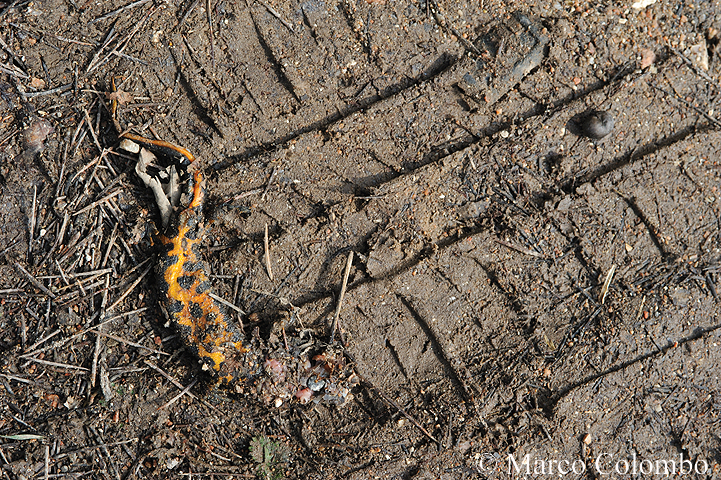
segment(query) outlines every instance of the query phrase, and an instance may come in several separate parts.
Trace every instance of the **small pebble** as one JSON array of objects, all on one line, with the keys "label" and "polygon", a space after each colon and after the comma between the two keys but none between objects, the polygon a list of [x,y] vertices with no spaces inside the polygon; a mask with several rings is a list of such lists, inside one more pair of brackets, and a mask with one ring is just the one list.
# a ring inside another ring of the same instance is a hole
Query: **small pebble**
[{"label": "small pebble", "polygon": [[611,133],[615,123],[614,119],[611,113],[607,111],[602,112],[594,111],[586,117],[582,119],[580,125],[582,133],[589,138],[600,139]]},{"label": "small pebble", "polygon": [[131,153],[139,153],[140,149],[140,146],[136,143],[128,139],[123,139],[120,141],[119,148],[120,148]]}]

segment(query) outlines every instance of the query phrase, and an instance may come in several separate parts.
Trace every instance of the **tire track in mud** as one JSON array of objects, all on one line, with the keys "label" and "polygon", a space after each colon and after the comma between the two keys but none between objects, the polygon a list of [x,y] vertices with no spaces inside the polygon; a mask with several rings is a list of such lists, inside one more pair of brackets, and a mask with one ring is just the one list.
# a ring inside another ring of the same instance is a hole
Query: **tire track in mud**
[{"label": "tire track in mud", "polygon": [[699,327],[690,335],[671,341],[670,339],[664,346],[659,346],[654,350],[640,355],[631,359],[621,362],[592,375],[587,376],[566,385],[556,390],[553,395],[549,399],[549,405],[551,408],[572,391],[578,388],[592,383],[607,376],[648,360],[651,360],[665,354],[671,350],[692,342],[703,339],[714,332],[721,329],[721,324],[718,324],[703,328]]},{"label": "tire track in mud", "polygon": [[[558,189],[562,192],[567,193],[571,193],[579,186],[586,183],[590,183],[623,167],[643,160],[659,153],[694,135],[719,130],[712,122],[698,126],[690,126],[683,128],[664,138],[660,138],[649,142],[624,153],[616,157],[610,161],[586,172],[579,172],[570,175],[559,182]],[[546,194],[552,194],[552,192],[543,192]]]},{"label": "tire track in mud", "polygon": [[452,383],[456,386],[460,398],[461,398],[470,405],[474,405],[473,395],[470,390],[469,386],[465,383],[453,364],[452,357],[448,348],[444,346],[445,342],[433,329],[429,321],[413,306],[412,301],[402,295],[395,293],[397,297],[409,312],[420,327],[430,342],[433,350],[438,360],[445,368],[452,379]]},{"label": "tire track in mud", "polygon": [[327,117],[302,127],[285,135],[266,142],[245,148],[243,152],[228,157],[224,160],[216,162],[213,166],[214,171],[221,171],[245,161],[250,161],[265,153],[285,147],[293,141],[307,134],[322,132],[329,127],[354,115],[377,105],[385,100],[393,98],[409,90],[432,81],[456,64],[457,58],[444,57],[439,59],[432,65],[417,79],[410,79],[402,83],[390,86],[380,93],[365,97],[354,102],[342,110]]},{"label": "tire track in mud", "polygon": [[[624,81],[622,77],[634,73],[627,69],[618,72],[610,81],[597,83],[572,98],[563,98],[548,105],[536,104],[530,109],[516,115],[512,120],[494,123],[477,130],[471,130],[459,124],[468,133],[464,137],[444,146],[433,148],[416,163],[386,174],[379,181],[368,183],[365,188],[376,189],[403,176],[412,176],[421,168],[440,161],[455,154],[480,145],[500,133],[514,127],[522,127],[532,120],[547,118],[560,111],[580,105],[590,96],[618,88]],[[417,79],[410,79],[403,83],[391,86],[384,92],[361,99],[356,104],[325,118],[269,142],[249,147],[243,152],[213,164],[213,170],[221,171],[240,162],[251,161],[270,151],[285,148],[292,142],[305,135],[322,132],[359,112],[363,113],[414,89],[419,90],[431,85],[457,66],[461,59],[447,57],[437,59],[435,63]],[[533,194],[537,202],[573,192],[580,185],[590,183],[627,165],[644,160],[696,134],[717,130],[715,124],[709,123],[698,126],[688,126],[661,138],[654,139],[643,145],[632,149],[592,169],[573,173],[559,180],[550,188],[539,190]],[[663,68],[672,57],[665,56],[658,61],[659,68]],[[644,75],[637,72],[631,83]],[[345,178],[348,183],[353,184],[352,180]]]},{"label": "tire track in mud", "polygon": [[[624,153],[601,165],[591,172],[572,174],[556,183],[554,187],[532,192],[529,197],[547,199],[569,193],[582,184],[591,182],[629,164],[640,161],[680,142],[692,135],[715,130],[711,123],[700,127],[687,127],[674,134]],[[400,172],[374,184],[371,188],[378,188],[404,177],[411,177],[423,168],[479,144],[482,140],[510,127],[512,122],[507,122],[488,127],[484,131],[472,134],[440,152],[429,154],[413,169]],[[488,229],[478,226],[489,217],[479,217],[476,226],[472,226],[470,230],[454,238],[455,227],[440,234],[445,240],[429,245],[416,255],[399,264],[387,273],[374,279],[368,278],[363,281],[386,281],[408,270],[433,254],[433,251],[447,248]],[[574,99],[564,99],[554,103],[553,107],[541,108],[540,112],[535,108],[519,116],[522,120],[519,124],[540,117],[546,117],[553,113],[581,102],[589,95],[599,90],[616,87],[618,85],[610,82],[590,89]],[[332,294],[328,294],[304,299],[297,304],[302,305],[313,302]],[[277,146],[280,146],[293,138],[278,140]],[[330,120],[323,125],[327,126],[339,120]],[[309,126],[310,131],[316,131],[319,126]],[[358,287],[359,283],[349,285],[349,288]],[[544,206],[538,213],[544,214]],[[598,274],[597,269],[593,269],[593,273]],[[400,91],[387,98],[398,95]],[[258,145],[257,149],[265,149]],[[517,304],[517,298],[512,302]],[[301,134],[292,136],[295,138]]]},{"label": "tire track in mud", "polygon": [[[466,133],[449,142],[435,144],[417,160],[400,166],[377,159],[392,170],[376,180],[364,183],[371,195],[387,186],[415,176],[425,168],[441,163],[463,152],[473,156],[473,149],[486,147],[503,131],[521,128],[530,128],[564,112],[581,109],[596,95],[614,96],[612,91],[626,89],[645,75],[622,69],[609,81],[600,81],[581,92],[555,101],[547,105],[536,102],[529,108],[507,120],[489,123],[479,128],[464,125],[456,118],[452,120]],[[462,66],[462,58],[449,56],[440,58],[420,76],[393,85],[376,94],[367,96],[332,114],[265,142],[247,147],[240,153],[214,164],[214,168],[220,172],[241,162],[261,160],[264,155],[287,148],[292,143],[307,136],[320,133],[325,135],[336,126],[356,116],[370,116],[394,107],[394,102],[403,103],[407,96],[425,96],[424,90],[435,91],[454,84],[453,78]],[[593,182],[629,165],[642,161],[671,147],[697,133],[707,132],[714,129],[708,126],[698,128],[686,126],[668,135],[657,136],[642,145],[616,155],[593,168],[578,168],[572,173],[558,179],[546,178],[548,185],[531,191],[529,197],[533,199],[538,214],[542,216],[550,213],[547,201],[571,194],[581,185]],[[476,235],[489,233],[492,227],[483,223],[493,218],[489,215],[481,215],[463,232],[458,235],[459,227],[446,228],[435,237],[438,241],[430,239],[421,250],[400,262],[381,276],[368,275],[349,285],[348,291],[353,292],[364,286],[388,283],[427,260]],[[332,292],[327,292],[304,296],[295,302],[296,306],[307,307],[332,298]],[[462,358],[452,359],[445,353],[438,358],[442,364],[450,364],[451,360],[458,361],[464,369],[469,367]],[[508,297],[517,315],[524,310],[518,295]],[[333,307],[328,305],[315,315],[319,318],[331,314]],[[353,179],[334,169],[335,176],[352,185]],[[354,249],[368,256],[370,252],[363,241]],[[595,266],[588,273],[591,278],[597,278],[601,269]],[[658,68],[665,68],[670,57],[663,57],[657,63]],[[533,324],[524,337],[533,345]],[[465,385],[457,373],[453,384]],[[496,281],[498,290],[507,295],[507,290]],[[434,336],[422,329],[433,345]],[[370,203],[366,202],[358,208],[362,212]],[[517,212],[509,215],[522,217],[527,214]],[[303,195],[308,201],[312,201],[312,196]],[[396,363],[404,364],[397,358]]]},{"label": "tire track in mud", "polygon": [[[476,227],[476,231],[430,246],[411,259],[407,259],[404,263],[385,275],[381,278],[366,278],[359,282],[350,286],[352,290],[366,283],[381,282],[385,282],[399,276],[402,272],[406,272],[423,261],[460,242],[469,237],[483,232],[487,232],[489,228]],[[682,134],[673,136],[669,139],[659,142],[652,142],[640,153],[636,155],[624,155],[614,158],[609,164],[613,165],[613,168],[608,169],[600,175],[595,176],[589,175],[585,181],[590,182],[596,179],[613,172],[615,170],[636,161],[640,161],[648,156],[652,155],[685,139],[694,132],[704,132],[712,129],[707,126],[697,129],[690,129]],[[565,386],[560,389],[555,391],[554,395],[549,404],[555,404],[565,394],[569,391],[590,382],[594,381],[603,375],[598,375],[587,378],[580,382]],[[645,360],[651,355],[646,355],[633,360],[627,361],[604,371],[603,374],[609,374],[627,367],[639,361]],[[581,320],[585,330],[589,321],[591,321],[597,316],[592,314],[587,320]],[[553,191],[546,193],[548,195],[562,195],[565,189],[561,189],[561,192]],[[459,361],[465,369],[469,366],[460,358],[453,359]],[[598,276],[600,270],[594,266],[591,272],[595,273],[594,277]],[[571,328],[577,332],[570,337],[575,339],[580,332],[573,326]],[[533,328],[526,339],[534,343],[531,335]],[[648,226],[650,233],[652,229],[648,222],[642,222]],[[509,298],[513,303],[517,303],[517,299]],[[411,171],[402,175],[411,175]],[[566,351],[566,355],[570,354],[570,351]],[[619,161],[619,158],[626,161]],[[505,291],[501,287],[500,291]],[[453,233],[448,231],[449,235]],[[661,248],[660,252],[664,253]]]}]

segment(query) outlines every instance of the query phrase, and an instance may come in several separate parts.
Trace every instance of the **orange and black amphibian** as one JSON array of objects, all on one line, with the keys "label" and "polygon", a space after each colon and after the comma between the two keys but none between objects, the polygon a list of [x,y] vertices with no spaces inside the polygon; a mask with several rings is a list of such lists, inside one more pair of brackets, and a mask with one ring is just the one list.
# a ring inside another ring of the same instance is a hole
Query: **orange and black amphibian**
[{"label": "orange and black amphibian", "polygon": [[[179,213],[159,239],[162,249],[158,266],[158,281],[163,303],[173,324],[179,329],[185,343],[200,357],[205,369],[209,370],[223,383],[228,384],[255,375],[259,371],[260,353],[244,346],[242,332],[230,319],[224,307],[209,295],[210,289],[208,277],[209,267],[202,259],[200,250],[205,233],[202,210],[205,194],[203,177],[201,171],[195,171],[190,182],[192,198],[189,205]],[[125,133],[122,137],[133,141],[153,151],[181,158],[183,163],[191,164],[195,160],[193,155],[185,149],[163,141],[148,139],[137,135]]]},{"label": "orange and black amphibian", "polygon": [[206,368],[215,372],[222,383],[228,384],[257,374],[259,370],[259,352],[252,351],[243,344],[244,337],[237,325],[230,320],[224,307],[209,295],[208,265],[202,260],[200,250],[205,231],[202,213],[204,193],[202,173],[196,171],[193,176],[192,201],[185,210],[181,211],[176,222],[171,225],[165,235],[159,237],[162,248],[158,273],[160,287],[165,293],[164,303],[169,315],[189,346],[195,350]]},{"label": "orange and black amphibian", "polygon": [[[162,294],[162,300],[172,322],[179,330],[185,343],[198,355],[205,367],[213,373],[221,383],[234,386],[236,391],[253,393],[265,403],[278,406],[287,401],[296,400],[301,403],[320,402],[343,404],[352,397],[349,390],[359,382],[353,370],[346,362],[342,351],[331,345],[309,359],[306,340],[289,337],[287,347],[270,350],[259,341],[254,344],[244,342],[244,337],[239,327],[230,319],[223,305],[211,296],[208,276],[209,268],[201,256],[201,246],[205,233],[202,209],[205,195],[203,177],[199,171],[195,171],[189,184],[191,188],[191,201],[159,238],[162,249],[158,266],[158,281]],[[173,155],[181,157],[185,163],[192,163],[195,159],[188,151],[168,143],[147,139],[134,135],[123,136],[151,149],[169,149]]]}]

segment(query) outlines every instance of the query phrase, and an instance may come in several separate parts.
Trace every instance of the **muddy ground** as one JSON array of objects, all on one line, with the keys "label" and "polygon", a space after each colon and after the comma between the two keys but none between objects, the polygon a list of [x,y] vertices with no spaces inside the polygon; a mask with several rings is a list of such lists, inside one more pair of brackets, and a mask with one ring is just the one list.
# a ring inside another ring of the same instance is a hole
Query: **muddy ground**
[{"label": "muddy ground", "polygon": [[[690,461],[696,470],[677,477],[717,478],[721,467],[720,309],[721,209],[720,175],[721,11],[720,2],[558,2],[327,0],[93,2],[84,0],[13,1],[0,4],[0,211],[0,478],[383,478],[424,479],[507,478],[527,473],[524,456],[533,478],[649,478],[648,469],[623,474],[623,462]],[[118,149],[118,127],[181,145],[196,154],[207,180],[205,253],[215,294],[244,312],[233,316],[263,339],[302,332],[327,342],[349,253],[355,253],[338,319],[348,357],[363,380],[347,404],[267,407],[258,399],[215,388],[164,316],[153,268],[157,258],[148,233],[158,216],[153,197],[135,175],[133,155]],[[610,134],[598,140],[583,136],[583,117],[593,110],[610,111],[616,122]],[[271,280],[264,259],[264,226],[268,225]],[[111,100],[120,100],[114,125]],[[114,77],[119,93],[110,97]]]}]

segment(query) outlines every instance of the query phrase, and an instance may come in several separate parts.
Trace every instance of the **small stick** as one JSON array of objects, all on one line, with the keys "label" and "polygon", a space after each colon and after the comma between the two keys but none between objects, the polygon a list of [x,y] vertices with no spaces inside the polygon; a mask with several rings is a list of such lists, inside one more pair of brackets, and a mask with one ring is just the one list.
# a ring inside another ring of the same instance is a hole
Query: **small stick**
[{"label": "small stick", "polygon": [[[207,472],[196,472],[190,469],[188,473],[179,473],[179,476],[184,477],[188,477],[189,480],[200,475],[206,476],[210,476],[210,478],[217,477],[228,477],[251,478],[257,478],[256,474],[243,474],[228,472],[209,471]],[[213,452],[208,451],[209,454]]]},{"label": "small stick", "polygon": [[237,274],[234,277],[234,283],[232,296],[231,298],[232,302],[235,302],[237,298],[238,290],[240,282],[240,276],[241,275]]},{"label": "small stick", "polygon": [[713,281],[711,274],[711,272],[707,271],[705,277],[707,284],[708,287],[711,292],[712,296],[714,300],[718,301],[718,295],[717,290]]},{"label": "small stick", "polygon": [[69,43],[72,43],[87,46],[94,46],[97,44],[85,42],[72,39],[69,39],[61,36],[55,35],[53,35],[57,40],[62,41]]},{"label": "small stick", "polygon": [[[71,292],[58,299],[57,302],[63,302],[58,304],[59,309],[63,309],[67,307],[71,307],[87,300],[92,299],[96,296],[104,292],[106,290],[102,289],[101,290],[88,292],[87,294],[83,294],[79,297],[76,292]],[[102,286],[103,282],[99,281],[87,286],[89,288],[93,288],[97,287]],[[97,317],[97,314],[92,317],[94,318]]]},{"label": "small stick", "polygon": [[101,159],[101,157],[97,156],[78,171],[73,177],[70,181],[70,184],[74,182],[88,169],[95,166]]},{"label": "small stick", "polygon": [[527,255],[532,256],[539,258],[546,258],[545,256],[536,252],[520,247],[504,241],[500,239],[495,239],[496,242],[511,249]]},{"label": "small stick", "polygon": [[1,146],[13,137],[19,132],[18,128],[13,127],[1,140],[0,138],[0,146]]},{"label": "small stick", "polygon": [[[159,367],[154,364],[146,359],[145,358],[144,363],[159,373],[179,389],[184,391],[185,387],[181,383],[174,378]],[[216,407],[206,401],[202,399],[199,399],[201,403],[210,409],[224,416],[225,414]],[[185,394],[194,399],[199,398],[191,392],[189,391]]]},{"label": "small stick", "polygon": [[7,74],[20,78],[24,79],[28,79],[31,77],[20,72],[18,72],[13,68],[10,67],[10,66],[0,62],[0,71]]},{"label": "small stick", "polygon": [[209,32],[211,52],[211,61],[214,68],[215,66],[215,61],[214,36],[212,22],[212,9],[211,0],[206,0],[206,11],[209,28]]},{"label": "small stick", "polygon": [[242,315],[243,315],[247,314],[241,309],[232,303],[211,292],[207,292],[210,297]]},{"label": "small stick", "polygon": [[[67,227],[69,223],[70,218],[70,214],[66,211],[63,216],[63,221],[58,232],[55,244],[54,244],[53,248],[57,248],[58,246],[63,245],[63,241]],[[56,265],[58,260],[55,260]],[[58,268],[60,268],[59,266],[58,264]]]},{"label": "small stick", "polygon": [[50,339],[61,332],[61,330],[59,329],[46,336],[37,341],[26,349],[31,351],[33,350],[43,343]]},{"label": "small stick", "polygon": [[[14,1],[7,5],[7,7],[1,12],[0,13],[0,18],[6,14],[9,10],[13,8],[18,4],[20,0],[14,0]],[[5,461],[7,462],[5,463],[9,465],[9,462]]]},{"label": "small stick", "polygon": [[0,376],[1,376],[9,380],[13,380],[19,382],[27,384],[35,384],[37,383],[32,380],[30,380],[25,378],[12,375],[8,374],[0,374]]},{"label": "small stick", "polygon": [[95,19],[89,22],[91,24],[110,18],[128,9],[147,3],[152,0],[139,0],[134,2],[110,12]]},{"label": "small stick", "polygon": [[[113,55],[144,65],[149,65],[149,63],[143,60],[124,53],[116,51],[111,51],[110,54]],[[152,107],[156,104],[151,104]]]},{"label": "small stick", "polygon": [[60,86],[50,89],[36,92],[32,92],[28,93],[21,92],[21,96],[25,99],[34,98],[42,96],[50,95],[63,92],[72,89],[73,85],[72,83]]},{"label": "small stick", "polygon": [[201,0],[195,0],[188,9],[186,13],[184,15],[179,23],[179,26],[182,26],[200,1]]},{"label": "small stick", "polygon": [[[27,335],[27,326],[25,318],[25,316],[21,314],[20,316],[21,338],[21,346],[23,351],[27,350],[26,349]],[[26,309],[27,311],[27,306]]]},{"label": "small stick", "polygon": [[438,440],[433,437],[416,419],[409,414],[397,403],[392,399],[388,397],[378,388],[377,388],[366,379],[359,375],[364,384],[379,395],[382,400],[393,407],[402,414],[428,438],[439,445],[441,444]]},{"label": "small stick", "polygon": [[0,289],[0,295],[5,295],[20,294],[24,293],[24,289],[14,288],[11,288],[7,289]]},{"label": "small stick", "polygon": [[128,316],[146,311],[149,307],[144,307],[139,309],[124,313],[110,318],[95,326],[85,329],[70,337],[54,343],[36,351],[32,351],[19,355],[19,358],[25,358],[50,349],[57,349],[70,342],[82,336],[91,331],[97,331],[98,328],[112,321]]},{"label": "small stick", "polygon": [[265,251],[264,256],[265,264],[267,271],[267,273],[271,281],[273,281],[274,277],[272,272],[270,255],[269,248],[269,242],[268,225],[266,222],[264,232],[264,247]]},{"label": "small stick", "polygon": [[130,346],[146,350],[156,354],[163,355],[170,355],[169,353],[158,350],[139,344],[111,334],[102,332],[99,327],[97,330],[99,336],[103,336],[109,338],[118,342],[126,344]]},{"label": "small stick", "polygon": [[100,445],[100,449],[102,453],[104,453],[114,474],[115,474],[116,480],[122,480],[118,472],[119,470],[114,460],[113,456],[111,456],[106,444],[103,439],[98,433],[96,429],[91,425],[87,424],[87,428],[93,435]]},{"label": "small stick", "polygon": [[287,28],[293,33],[295,33],[292,24],[283,19],[279,13],[264,1],[262,0],[256,0],[262,5],[275,17]]},{"label": "small stick", "polygon": [[174,403],[188,392],[198,381],[199,380],[195,379],[186,387],[178,394],[169,401],[164,405],[156,409],[158,411],[162,410],[168,407]]},{"label": "small stick", "polygon": [[646,296],[644,295],[639,306],[638,312],[636,318],[636,322],[640,321],[641,318],[643,314],[643,310],[645,303],[646,300]]},{"label": "small stick", "polygon": [[101,158],[105,156],[106,151],[101,147],[97,136],[92,126],[92,122],[89,116],[88,109],[84,110],[85,119],[92,136],[95,144],[101,154]]},{"label": "small stick", "polygon": [[47,480],[49,479],[49,455],[50,447],[49,445],[45,445],[45,452],[44,473],[44,479]]},{"label": "small stick", "polygon": [[[687,107],[692,109],[703,116],[708,120],[715,124],[717,127],[721,127],[721,122],[707,113],[692,104],[687,101],[674,91],[674,97],[679,101],[685,104]],[[672,95],[664,89],[658,86],[651,82],[649,82],[649,85],[658,90],[670,96]]]},{"label": "small stick", "polygon": [[28,361],[50,366],[72,370],[77,370],[85,372],[89,371],[89,369],[84,367],[67,364],[60,363],[29,357]]},{"label": "small stick", "polygon": [[385,195],[379,195],[375,196],[355,196],[352,198],[364,200],[383,199],[386,198]]},{"label": "small stick", "polygon": [[135,27],[125,39],[118,43],[106,56],[103,60],[92,66],[86,73],[90,73],[92,71],[108,62],[112,56],[123,52],[137,32],[146,22],[150,16],[154,13],[156,9],[155,7],[151,7],[148,13]]},{"label": "small stick", "polygon": [[275,176],[278,167],[274,167],[271,173],[271,175],[261,197],[260,201],[264,201],[267,193],[271,186]]},{"label": "small stick", "polygon": [[101,265],[104,268],[107,264],[112,247],[114,246],[117,234],[118,228],[119,223],[115,223],[108,242],[107,248],[102,260]]},{"label": "small stick", "polygon": [[[84,117],[80,119],[71,139],[70,145],[70,149],[71,148],[76,145],[76,141],[78,141],[78,137],[82,132],[84,135],[84,130],[82,130],[85,121],[85,117]],[[92,107],[94,106],[97,100],[94,100],[91,106]]]},{"label": "small stick", "polygon": [[698,68],[695,64],[680,51],[675,48],[668,43],[666,44],[671,50],[674,54],[681,58],[695,73],[711,83],[715,86],[717,90],[721,89],[721,85],[718,83],[710,76],[702,70]]},{"label": "small stick", "polygon": [[91,61],[86,69],[86,74],[90,72],[91,68],[94,68],[94,65],[101,54],[108,45],[114,40],[115,36],[115,22],[110,29],[103,42],[100,47],[91,60]]},{"label": "small stick", "polygon": [[[38,322],[40,322],[40,318],[38,314],[29,307],[30,306],[25,306],[25,312],[26,312]],[[27,305],[29,305],[30,302],[29,299]]]},{"label": "small stick", "polygon": [[95,341],[93,358],[91,366],[90,377],[90,381],[91,387],[95,387],[97,375],[97,370],[98,362],[100,354],[101,347],[102,329],[104,327],[99,327],[95,336]]},{"label": "small stick", "polygon": [[[338,329],[339,318],[343,300],[345,295],[350,271],[352,264],[354,252],[351,250],[348,256],[345,268],[341,290],[335,312],[331,335],[330,343],[333,344],[334,340],[335,333]],[[338,332],[342,343],[342,338],[339,330]]]},{"label": "small stick", "polygon": [[610,269],[607,275],[602,288],[601,293],[601,305],[603,305],[611,283],[613,277],[615,272],[616,266],[617,265],[613,264]]},{"label": "small stick", "polygon": [[18,233],[13,239],[7,247],[1,251],[0,252],[0,256],[4,255],[6,253],[10,250],[21,241],[17,238],[22,234]]},{"label": "small stick", "polygon": [[[92,387],[94,387],[97,373],[97,365],[102,345],[101,344],[101,338],[103,334],[103,327],[101,324],[97,330],[95,348],[92,365],[90,382]],[[105,286],[101,303],[101,315],[104,316],[106,312],[105,307],[107,303],[107,297],[110,284],[110,275],[106,275],[105,282]]]},{"label": "small stick", "polygon": [[[10,463],[9,461],[3,452],[2,448],[1,450],[0,448],[0,456],[5,463],[5,465],[10,465]],[[2,15],[4,14],[0,14],[0,18]],[[18,3],[16,2],[18,1],[14,2],[12,3]],[[6,10],[7,12],[7,9]]]},{"label": "small stick", "polygon": [[23,73],[27,74],[27,68],[23,61],[15,55],[12,49],[6,44],[4,40],[0,36],[0,45],[10,56],[13,61],[19,66]]},{"label": "small stick", "polygon": [[114,197],[122,193],[122,190],[118,190],[100,199],[95,201],[79,210],[73,212],[72,216],[76,216],[84,212],[93,208],[103,202],[108,201]]},{"label": "small stick", "polygon": [[[186,387],[173,377],[169,374],[156,365],[146,359],[145,358],[144,363],[159,373],[169,381],[175,386],[182,391],[186,388]],[[197,398],[191,391],[186,393],[192,398]]]},{"label": "small stick", "polygon": [[30,221],[29,230],[28,258],[29,260],[32,254],[32,245],[33,241],[36,218],[37,194],[37,189],[36,185],[33,185],[33,197],[31,217]]},{"label": "small stick", "polygon": [[260,188],[259,188],[241,193],[235,196],[231,199],[226,202],[234,201],[250,196],[264,192],[264,189]]},{"label": "small stick", "polygon": [[65,141],[63,150],[61,167],[55,193],[55,198],[60,197],[60,194],[64,180],[67,157],[68,143],[69,142]]},{"label": "small stick", "polygon": [[124,300],[126,296],[130,294],[134,289],[142,280],[149,272],[153,267],[151,263],[141,274],[128,288],[107,310],[111,311],[119,304]]},{"label": "small stick", "polygon": [[40,282],[33,277],[22,265],[17,262],[14,263],[15,268],[21,272],[31,284],[49,296],[54,300],[57,296]]},{"label": "small stick", "polygon": [[121,441],[108,443],[106,444],[89,446],[80,448],[76,450],[69,451],[62,453],[55,457],[56,461],[67,457],[75,454],[104,447],[123,445],[135,442],[139,440],[138,438],[130,438],[132,439]]}]

